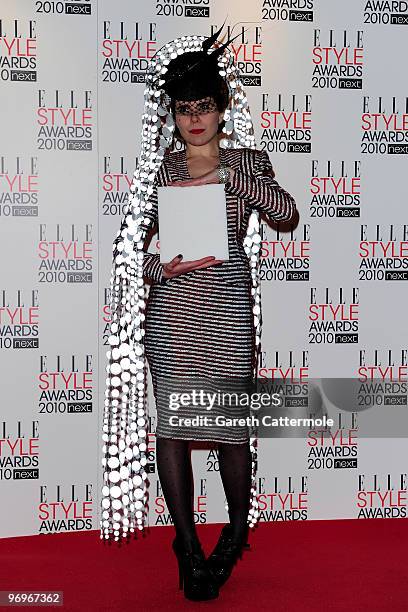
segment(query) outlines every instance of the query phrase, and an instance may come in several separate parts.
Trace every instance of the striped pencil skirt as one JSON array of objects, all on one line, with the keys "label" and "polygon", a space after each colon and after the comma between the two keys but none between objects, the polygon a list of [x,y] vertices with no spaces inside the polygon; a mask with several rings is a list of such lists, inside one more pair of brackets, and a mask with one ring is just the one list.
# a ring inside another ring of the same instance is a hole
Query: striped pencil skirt
[{"label": "striped pencil skirt", "polygon": [[250,284],[229,284],[215,275],[211,280],[182,275],[165,284],[155,284],[151,286],[145,314],[145,351],[151,374],[157,414],[156,436],[160,437],[204,441],[243,443],[249,440],[248,418],[249,408],[245,398],[253,372],[255,341]]}]

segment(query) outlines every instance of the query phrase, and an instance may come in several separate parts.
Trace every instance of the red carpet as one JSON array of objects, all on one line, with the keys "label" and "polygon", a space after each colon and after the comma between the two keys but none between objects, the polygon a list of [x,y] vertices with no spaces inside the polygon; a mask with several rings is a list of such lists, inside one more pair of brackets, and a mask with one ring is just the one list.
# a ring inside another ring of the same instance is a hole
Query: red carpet
[{"label": "red carpet", "polygon": [[[176,560],[170,548],[173,532],[171,527],[153,527],[148,534],[121,546],[107,544],[98,539],[99,531],[0,539],[1,570],[0,590],[59,590],[64,592],[64,611],[110,611],[115,612],[190,609],[240,610],[351,612],[396,612],[408,610],[408,577],[407,556],[408,538],[407,519],[372,519],[359,521],[353,520],[263,523],[250,536],[252,550],[244,554],[228,583],[222,589],[218,599],[208,602],[188,602],[178,590]],[[221,525],[198,526],[198,532],[206,553],[216,543]],[[25,609],[41,609],[37,606]]]}]

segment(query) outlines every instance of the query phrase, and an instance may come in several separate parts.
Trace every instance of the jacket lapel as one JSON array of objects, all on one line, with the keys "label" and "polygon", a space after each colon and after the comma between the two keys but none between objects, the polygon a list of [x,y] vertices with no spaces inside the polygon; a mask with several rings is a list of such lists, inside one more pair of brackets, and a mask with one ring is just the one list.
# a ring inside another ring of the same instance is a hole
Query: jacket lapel
[{"label": "jacket lapel", "polygon": [[[165,162],[166,176],[168,181],[186,180],[189,178],[188,169],[185,158],[185,150],[168,153],[165,157]],[[244,170],[245,158],[245,152],[242,148],[234,149],[220,148],[220,161],[233,169]]]}]

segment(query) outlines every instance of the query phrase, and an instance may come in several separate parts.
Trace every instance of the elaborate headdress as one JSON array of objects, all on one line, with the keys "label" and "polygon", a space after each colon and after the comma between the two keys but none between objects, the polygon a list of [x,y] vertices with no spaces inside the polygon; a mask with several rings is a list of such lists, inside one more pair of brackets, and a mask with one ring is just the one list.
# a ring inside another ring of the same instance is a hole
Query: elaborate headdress
[{"label": "elaborate headdress", "polygon": [[[113,534],[115,541],[136,529],[142,530],[147,522],[147,402],[146,366],[143,337],[146,288],[143,278],[143,251],[146,232],[143,228],[144,211],[153,207],[149,200],[154,188],[155,177],[173,140],[175,125],[171,110],[171,98],[168,94],[173,83],[192,75],[197,68],[216,64],[220,75],[228,85],[231,103],[224,113],[224,138],[219,142],[222,148],[255,147],[254,131],[247,100],[232,53],[226,46],[232,41],[212,48],[223,26],[212,36],[183,36],[164,45],[151,60],[146,76],[144,112],[142,116],[142,147],[121,226],[113,243],[113,259],[110,285],[111,295],[110,305],[111,315],[107,371],[103,425],[103,480],[101,506],[100,537],[108,540]],[[260,235],[258,212],[252,211],[244,244],[251,266],[254,323],[256,335],[256,355],[254,373],[256,378],[260,346],[261,331],[260,288],[258,273]],[[252,475],[251,500],[248,522],[251,527],[256,523],[259,515],[256,493],[257,440],[255,432],[251,430]],[[170,62],[186,53],[186,62],[182,70],[169,71]],[[197,54],[197,63],[190,61],[193,53]]]}]

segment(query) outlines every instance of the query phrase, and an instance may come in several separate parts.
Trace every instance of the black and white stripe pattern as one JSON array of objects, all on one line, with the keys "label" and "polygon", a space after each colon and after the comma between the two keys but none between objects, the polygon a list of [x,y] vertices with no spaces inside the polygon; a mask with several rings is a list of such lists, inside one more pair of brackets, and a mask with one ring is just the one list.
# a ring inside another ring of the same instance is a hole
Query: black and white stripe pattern
[{"label": "black and white stripe pattern", "polygon": [[254,341],[253,319],[251,305],[250,286],[225,283],[222,278],[211,282],[181,275],[176,283],[155,284],[151,287],[146,313],[145,336],[145,350],[151,373],[156,402],[157,416],[156,436],[200,440],[208,440],[230,442],[246,442],[249,438],[247,426],[218,426],[214,421],[213,426],[173,427],[168,416],[192,417],[198,414],[208,414],[213,420],[218,414],[227,417],[241,417],[249,415],[247,409],[217,404],[208,412],[201,408],[182,406],[175,412],[169,408],[169,393],[179,393],[203,390],[210,393],[217,393],[217,390],[231,392],[245,389],[245,383],[250,379],[253,367]]},{"label": "black and white stripe pattern", "polygon": [[[266,152],[247,148],[237,149],[220,149],[220,162],[234,169],[235,173],[231,181],[225,184],[230,260],[213,268],[206,268],[189,272],[185,275],[210,280],[216,275],[223,277],[226,282],[248,281],[250,274],[249,263],[243,244],[246,234],[249,218],[253,209],[259,210],[270,221],[284,221],[293,218],[296,207],[294,198],[278,184],[270,161]],[[168,154],[159,171],[150,201],[151,207],[145,214],[145,228],[157,227],[157,186],[165,186],[169,180],[187,180],[189,176],[185,150]],[[173,282],[163,278],[159,254],[145,252],[144,261],[144,277],[156,282]]]},{"label": "black and white stripe pattern", "polygon": [[[169,420],[169,416],[189,417],[198,413],[182,406],[177,411],[169,410],[168,380],[175,380],[174,393],[180,380],[184,379],[179,392],[188,392],[196,381],[202,382],[208,391],[217,392],[217,382],[222,381],[228,386],[230,381],[237,383],[236,389],[244,389],[254,370],[255,348],[255,335],[252,306],[250,266],[243,245],[251,212],[255,208],[272,220],[287,220],[293,217],[296,201],[276,182],[272,166],[266,153],[248,148],[238,149],[220,149],[220,162],[234,169],[235,173],[231,181],[225,184],[230,261],[216,266],[192,271],[171,279],[163,278],[159,254],[144,253],[144,276],[152,281],[145,315],[144,340],[146,355],[151,373],[158,417],[156,435],[162,437],[241,443],[249,441],[248,426],[172,427]],[[150,201],[151,206],[145,213],[145,228],[153,228],[157,223],[157,186],[165,186],[169,180],[185,180],[189,178],[185,150],[167,155],[159,171]],[[248,416],[248,410],[215,405],[211,412],[212,419],[217,415],[227,417]]]}]

